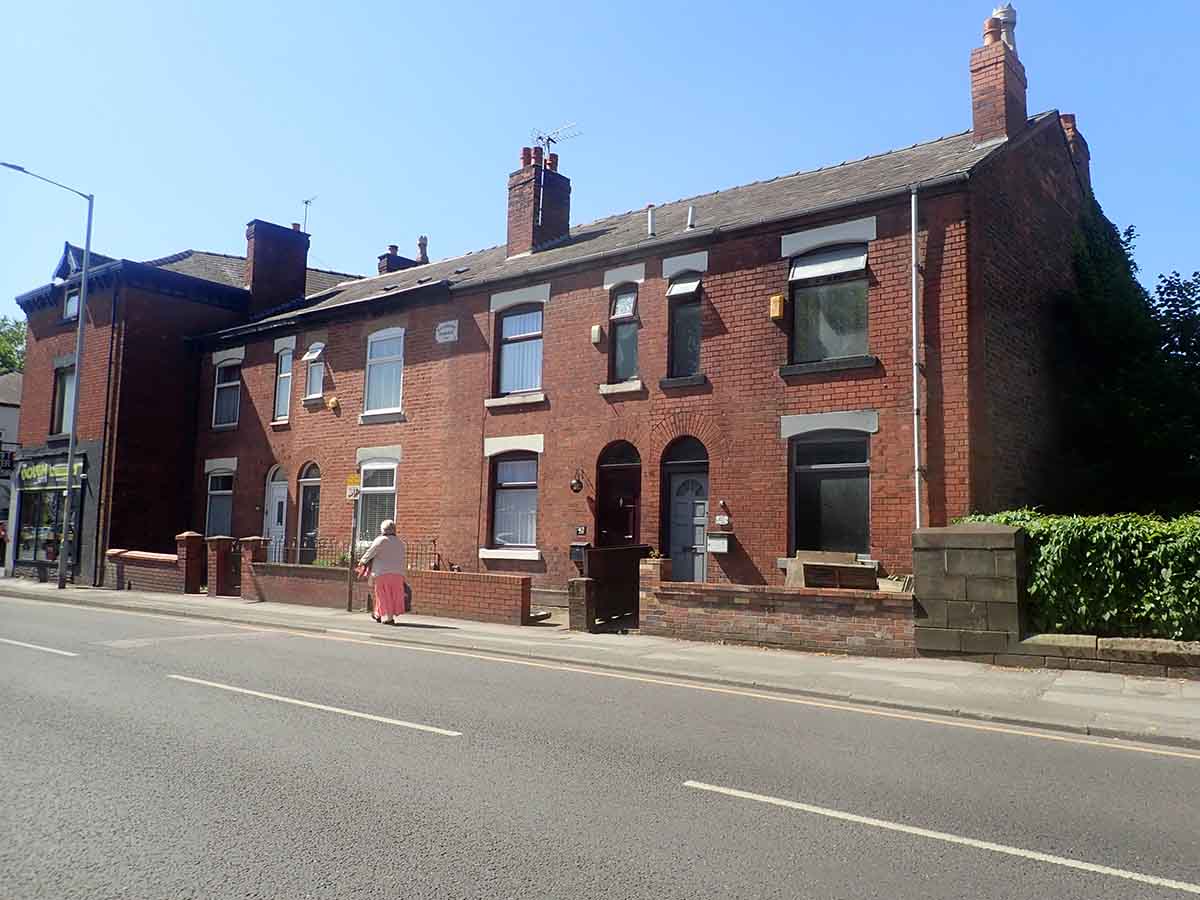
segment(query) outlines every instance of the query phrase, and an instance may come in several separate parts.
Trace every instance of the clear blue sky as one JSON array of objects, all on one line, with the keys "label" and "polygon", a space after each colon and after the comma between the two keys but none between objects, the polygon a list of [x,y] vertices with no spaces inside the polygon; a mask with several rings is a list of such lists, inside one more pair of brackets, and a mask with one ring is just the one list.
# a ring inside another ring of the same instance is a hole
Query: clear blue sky
[{"label": "clear blue sky", "polygon": [[[186,248],[243,253],[245,222],[256,217],[284,223],[302,218],[302,200],[313,195],[310,265],[368,273],[388,242],[409,253],[419,233],[429,234],[431,256],[438,258],[500,243],[505,233],[505,181],[532,129],[576,121],[583,135],[561,147],[561,170],[573,180],[573,222],[857,157],[963,130],[970,126],[968,58],[990,2],[726,3],[415,3],[321,2],[69,3],[9,3],[0,35],[0,157],[97,194],[94,248],[112,255],[144,260]],[[1139,257],[1147,282],[1162,270],[1200,268],[1200,108],[1194,47],[1194,3],[1018,2],[1018,45],[1029,76],[1029,109],[1075,112],[1093,153],[1094,187],[1110,219],[1140,229]],[[19,314],[12,297],[47,281],[64,240],[83,241],[83,202],[20,175],[0,169],[0,314]]]}]

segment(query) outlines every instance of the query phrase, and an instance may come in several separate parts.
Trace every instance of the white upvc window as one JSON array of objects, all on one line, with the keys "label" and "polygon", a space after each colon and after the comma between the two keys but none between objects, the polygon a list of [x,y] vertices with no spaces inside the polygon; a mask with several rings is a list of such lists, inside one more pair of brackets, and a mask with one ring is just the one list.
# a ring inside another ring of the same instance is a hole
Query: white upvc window
[{"label": "white upvc window", "polygon": [[220,363],[216,368],[215,377],[213,420],[213,428],[236,426],[238,422],[240,402],[241,362]]},{"label": "white upvc window", "polygon": [[289,349],[283,349],[276,354],[277,361],[273,421],[279,422],[288,420],[289,416],[292,379],[293,350]]},{"label": "white upvc window", "polygon": [[206,536],[231,536],[232,528],[232,499],[234,474],[229,472],[213,472],[207,476],[208,492],[205,531]]},{"label": "white upvc window", "polygon": [[405,328],[389,328],[371,334],[368,338],[364,407],[364,412],[402,412],[402,396]]},{"label": "white upvc window", "polygon": [[79,313],[79,308],[80,292],[76,289],[67,289],[64,294],[63,319],[68,320],[76,318]]},{"label": "white upvc window", "polygon": [[391,461],[368,462],[362,463],[358,515],[358,543],[362,545],[369,544],[379,533],[381,523],[386,520],[395,518],[396,481],[396,463]]},{"label": "white upvc window", "polygon": [[300,361],[306,364],[305,399],[318,399],[323,396],[324,386],[323,388],[325,369],[324,356],[325,344],[321,342],[311,343]]}]

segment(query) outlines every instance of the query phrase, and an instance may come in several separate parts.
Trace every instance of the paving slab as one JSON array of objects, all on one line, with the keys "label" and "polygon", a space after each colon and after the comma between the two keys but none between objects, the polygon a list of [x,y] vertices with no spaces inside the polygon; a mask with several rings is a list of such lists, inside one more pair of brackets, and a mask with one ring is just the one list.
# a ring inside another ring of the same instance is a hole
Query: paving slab
[{"label": "paving slab", "polygon": [[405,615],[402,627],[378,626],[363,613],[280,603],[254,603],[232,598],[81,588],[63,589],[19,579],[0,579],[0,596],[331,633],[351,632],[398,643],[507,655],[671,677],[1083,733],[1200,747],[1200,682],[1068,669],[1016,669],[955,660],[856,657],[685,641],[635,634],[587,634],[568,630],[562,610],[545,623],[522,627]]}]

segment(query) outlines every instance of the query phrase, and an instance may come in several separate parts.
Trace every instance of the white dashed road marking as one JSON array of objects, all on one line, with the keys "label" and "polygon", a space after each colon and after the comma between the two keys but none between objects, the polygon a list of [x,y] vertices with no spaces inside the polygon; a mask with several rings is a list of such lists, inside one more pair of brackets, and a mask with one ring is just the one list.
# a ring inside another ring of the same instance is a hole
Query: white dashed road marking
[{"label": "white dashed road marking", "polygon": [[1200,896],[1200,885],[1063,857],[1055,855],[903,824],[761,794],[689,780],[684,782],[685,787],[795,810],[847,822],[1025,859],[1174,890]]},{"label": "white dashed road marking", "polygon": [[11,645],[69,657],[77,657],[79,654],[72,652],[56,649],[34,644],[8,639],[0,638],[0,642]]},{"label": "white dashed road marking", "polygon": [[461,732],[342,708],[283,696],[186,676],[172,674],[167,676],[171,679],[284,703],[402,727],[447,736],[462,736]]}]

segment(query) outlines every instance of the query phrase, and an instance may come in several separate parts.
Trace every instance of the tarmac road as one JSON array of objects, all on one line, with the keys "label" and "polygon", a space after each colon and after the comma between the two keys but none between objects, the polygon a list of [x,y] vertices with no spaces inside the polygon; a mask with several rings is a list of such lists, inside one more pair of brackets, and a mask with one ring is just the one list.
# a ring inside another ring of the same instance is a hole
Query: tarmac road
[{"label": "tarmac road", "polygon": [[955,720],[475,653],[0,598],[0,896],[8,898],[605,897],[1160,898],[1200,895],[1200,752]]}]

